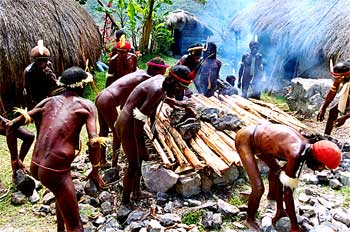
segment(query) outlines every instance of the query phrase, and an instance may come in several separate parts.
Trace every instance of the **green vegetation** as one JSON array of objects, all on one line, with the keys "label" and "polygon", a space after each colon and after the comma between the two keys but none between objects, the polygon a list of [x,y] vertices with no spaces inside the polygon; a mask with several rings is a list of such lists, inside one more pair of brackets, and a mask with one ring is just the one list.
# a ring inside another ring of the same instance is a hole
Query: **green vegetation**
[{"label": "green vegetation", "polygon": [[198,211],[190,212],[184,215],[183,215],[182,219],[182,223],[189,225],[193,224],[197,225],[199,224],[204,213],[203,209]]},{"label": "green vegetation", "polygon": [[237,195],[236,194],[232,196],[230,200],[230,204],[236,206],[240,206],[247,203],[247,201],[242,199]]},{"label": "green vegetation", "polygon": [[285,97],[279,96],[274,96],[270,95],[267,93],[263,93],[261,97],[261,100],[265,102],[274,104],[275,105],[281,109],[285,111],[290,111],[289,107],[286,101]]},{"label": "green vegetation", "polygon": [[344,197],[344,199],[342,205],[344,207],[350,207],[350,187],[348,186],[344,186],[346,187],[342,187],[340,191],[340,192]]}]

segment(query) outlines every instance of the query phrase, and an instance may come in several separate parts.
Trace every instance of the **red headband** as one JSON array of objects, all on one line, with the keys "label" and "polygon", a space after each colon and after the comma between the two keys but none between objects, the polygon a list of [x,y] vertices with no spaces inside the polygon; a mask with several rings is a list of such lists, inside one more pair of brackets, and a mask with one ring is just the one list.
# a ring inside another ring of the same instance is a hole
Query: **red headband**
[{"label": "red headband", "polygon": [[190,84],[191,82],[191,80],[186,80],[177,75],[173,72],[172,72],[170,69],[169,74],[175,78],[177,80],[185,84]]},{"label": "red headband", "polygon": [[165,64],[164,65],[162,64],[152,63],[154,62],[150,61],[146,63],[148,65],[146,66],[151,66],[161,68],[167,68],[170,66]]},{"label": "red headband", "polygon": [[350,71],[349,71],[342,73],[335,73],[330,71],[331,75],[335,77],[345,76],[350,75]]}]

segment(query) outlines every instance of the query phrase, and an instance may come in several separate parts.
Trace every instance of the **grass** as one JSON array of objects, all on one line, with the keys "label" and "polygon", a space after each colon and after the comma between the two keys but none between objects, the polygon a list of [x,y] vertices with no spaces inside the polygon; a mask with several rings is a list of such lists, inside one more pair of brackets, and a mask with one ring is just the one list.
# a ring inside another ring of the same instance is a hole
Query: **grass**
[{"label": "grass", "polygon": [[340,191],[340,194],[343,195],[344,199],[342,205],[344,207],[350,207],[350,187],[348,186],[344,186],[346,187],[342,187]]},{"label": "grass", "polygon": [[265,102],[274,104],[275,105],[281,109],[285,111],[290,111],[289,107],[286,101],[285,97],[280,96],[276,96],[270,95],[267,93],[262,93],[261,98],[261,100]]}]

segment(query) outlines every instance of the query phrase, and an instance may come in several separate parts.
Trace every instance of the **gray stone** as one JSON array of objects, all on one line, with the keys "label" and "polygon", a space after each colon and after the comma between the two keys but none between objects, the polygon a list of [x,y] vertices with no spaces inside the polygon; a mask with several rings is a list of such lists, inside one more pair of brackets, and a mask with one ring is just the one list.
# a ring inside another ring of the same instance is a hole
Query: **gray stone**
[{"label": "gray stone", "polygon": [[225,215],[229,216],[233,216],[237,215],[240,211],[237,207],[230,204],[220,199],[217,201],[218,211],[219,212],[220,212],[224,214]]},{"label": "gray stone", "polygon": [[98,192],[98,190],[96,186],[91,179],[90,177],[86,183],[85,182],[84,190],[86,194],[93,197],[97,196]]},{"label": "gray stone", "polygon": [[24,194],[25,196],[29,197],[32,195],[35,188],[35,183],[33,178],[20,169],[18,169],[15,174],[14,182],[17,190]]},{"label": "gray stone", "polygon": [[188,206],[193,207],[202,205],[201,201],[197,200],[189,199],[186,201],[188,202]]},{"label": "gray stone", "polygon": [[344,186],[350,186],[350,172],[346,171],[345,172],[339,171],[339,175],[340,181]]},{"label": "gray stone", "polygon": [[51,192],[49,192],[43,196],[43,204],[49,205],[50,204],[53,202],[55,202],[55,197],[53,193]]},{"label": "gray stone", "polygon": [[40,199],[40,197],[37,191],[35,190],[34,189],[33,193],[29,198],[30,202],[33,203],[37,203]]},{"label": "gray stone", "polygon": [[179,178],[177,183],[176,184],[176,192],[180,194],[185,197],[190,197],[199,194],[201,191],[201,179],[199,174],[197,173],[191,173],[187,175],[181,175]]},{"label": "gray stone", "polygon": [[240,176],[240,174],[238,169],[235,165],[231,165],[227,170],[223,172],[221,177],[219,176],[215,173],[213,173],[213,184],[219,186],[225,186],[234,183]]},{"label": "gray stone", "polygon": [[178,180],[179,176],[179,175],[172,171],[173,170],[166,169],[159,164],[150,164],[146,163],[142,165],[142,174],[144,182],[149,191],[156,193],[159,192],[166,192],[175,185]]},{"label": "gray stone", "polygon": [[168,197],[169,197],[167,193],[162,192],[158,192],[156,195],[156,200],[158,205],[163,205],[168,201]]},{"label": "gray stone", "polygon": [[331,222],[332,220],[332,216],[330,210],[329,211],[326,207],[319,205],[315,208],[317,208],[317,211],[316,212],[319,223],[320,224],[324,223],[325,222]]},{"label": "gray stone", "polygon": [[213,180],[209,177],[206,175],[201,175],[201,186],[202,192],[209,192],[211,189],[213,185]]},{"label": "gray stone", "polygon": [[329,182],[330,187],[335,190],[338,190],[343,186],[341,182],[337,179],[331,179]]},{"label": "gray stone", "polygon": [[101,225],[102,224],[106,221],[106,218],[103,216],[98,216],[93,222],[94,225],[97,226]]},{"label": "gray stone", "polygon": [[168,214],[170,213],[162,215],[157,215],[156,218],[161,224],[163,226],[171,226],[175,224],[176,223],[182,222],[181,221],[181,219],[179,215],[175,214]]},{"label": "gray stone", "polygon": [[103,191],[99,194],[98,198],[100,202],[104,202],[108,201],[112,203],[114,202],[114,196],[109,192],[107,191]]},{"label": "gray stone", "polygon": [[316,175],[310,173],[306,173],[304,174],[300,177],[300,179],[301,181],[307,184],[312,184],[317,185],[319,182],[319,180]]},{"label": "gray stone", "polygon": [[106,201],[102,203],[101,206],[101,210],[104,215],[110,214],[112,211],[113,210],[112,205],[109,201]]},{"label": "gray stone", "polygon": [[311,197],[310,195],[306,195],[305,193],[301,193],[298,197],[298,200],[303,203],[308,203],[310,201]]},{"label": "gray stone", "polygon": [[269,216],[265,216],[264,218],[263,216],[261,223],[261,227],[263,232],[269,232],[273,230],[272,218]]},{"label": "gray stone", "polygon": [[349,227],[350,225],[350,215],[343,210],[339,208],[332,210],[333,217],[334,219],[343,223]]},{"label": "gray stone", "polygon": [[108,169],[104,172],[103,179],[107,184],[110,183],[117,181],[119,178],[118,169],[115,167]]},{"label": "gray stone", "polygon": [[289,232],[290,230],[290,225],[291,227],[290,221],[288,217],[283,217],[279,219],[276,223],[276,230],[279,232]]},{"label": "gray stone", "polygon": [[319,226],[315,226],[314,228],[309,231],[310,232],[333,232],[335,231],[331,228],[325,225],[317,225]]},{"label": "gray stone", "polygon": [[46,215],[49,214],[51,209],[49,205],[41,205],[40,209],[39,207],[39,212],[42,212],[46,214]]},{"label": "gray stone", "polygon": [[74,179],[73,182],[75,189],[78,201],[85,193],[84,188],[84,187],[82,183],[81,183],[79,179]]},{"label": "gray stone", "polygon": [[130,224],[132,222],[137,221],[141,221],[145,218],[146,218],[149,213],[148,211],[135,210],[131,212],[128,216],[126,220],[126,224]]},{"label": "gray stone", "polygon": [[117,211],[117,218],[119,222],[124,223],[128,216],[131,212],[131,210],[127,207],[123,205],[121,205]]},{"label": "gray stone", "polygon": [[21,205],[26,203],[27,201],[27,199],[25,195],[21,192],[14,192],[16,193],[12,193],[11,198],[11,204],[16,205]]},{"label": "gray stone", "polygon": [[154,220],[152,219],[149,223],[147,229],[148,232],[160,232],[164,231],[164,227],[156,220]]}]

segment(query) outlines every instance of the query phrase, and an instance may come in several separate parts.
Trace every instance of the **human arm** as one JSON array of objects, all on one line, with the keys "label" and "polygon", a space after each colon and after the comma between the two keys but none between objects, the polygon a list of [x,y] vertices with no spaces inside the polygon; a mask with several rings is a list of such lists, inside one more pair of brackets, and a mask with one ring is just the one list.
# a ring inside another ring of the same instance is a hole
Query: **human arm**
[{"label": "human arm", "polygon": [[243,56],[242,59],[241,63],[240,61],[240,66],[238,74],[238,83],[237,87],[240,88],[242,87],[242,78],[244,70],[244,64],[245,56]]},{"label": "human arm", "polygon": [[89,111],[86,122],[86,127],[89,139],[88,145],[89,153],[89,159],[92,165],[92,169],[90,173],[88,174],[88,178],[91,178],[92,180],[96,185],[100,189],[104,187],[104,182],[102,178],[99,173],[101,154],[101,146],[105,146],[105,142],[106,140],[104,138],[98,137],[96,124],[97,122],[97,110],[93,104],[89,102]]},{"label": "human arm", "polygon": [[334,79],[333,85],[330,89],[328,93],[322,106],[321,107],[319,112],[317,116],[317,120],[319,121],[323,121],[326,110],[329,105],[333,100],[336,95],[337,91],[338,90],[340,85],[342,81],[342,78],[339,77]]},{"label": "human arm", "polygon": [[339,127],[343,125],[348,118],[350,118],[350,114],[346,114],[336,119],[335,123],[334,121],[334,126],[337,127]]}]

